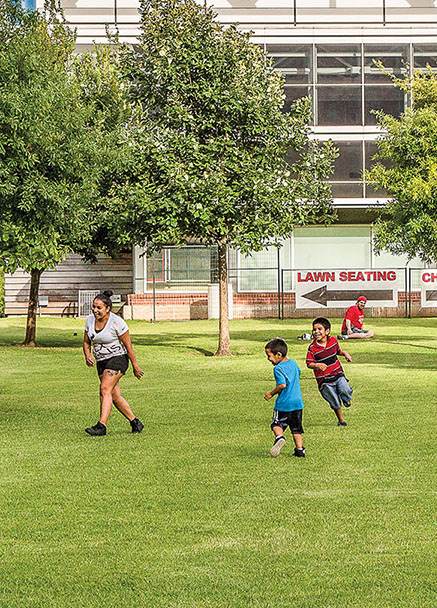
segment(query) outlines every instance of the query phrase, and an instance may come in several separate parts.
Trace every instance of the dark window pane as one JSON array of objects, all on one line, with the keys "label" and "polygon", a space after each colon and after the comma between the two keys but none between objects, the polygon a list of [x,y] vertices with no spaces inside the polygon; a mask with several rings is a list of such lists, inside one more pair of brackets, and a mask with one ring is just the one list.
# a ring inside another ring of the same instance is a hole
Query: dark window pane
[{"label": "dark window pane", "polygon": [[428,63],[433,70],[433,71],[437,71],[437,45],[428,45],[430,44],[417,45],[415,44],[413,48],[414,56],[414,68],[421,68],[425,69],[427,67]]},{"label": "dark window pane", "polygon": [[365,165],[366,171],[370,170],[373,164],[377,162],[382,163],[385,167],[390,168],[391,164],[386,158],[380,161],[372,160],[374,156],[378,151],[376,142],[365,142]]},{"label": "dark window pane", "polygon": [[391,82],[390,76],[384,74],[380,70],[374,63],[374,61],[381,61],[385,68],[392,74],[398,77],[401,77],[408,74],[407,64],[409,60],[408,55],[409,50],[407,45],[364,45],[365,83],[378,83]]},{"label": "dark window pane", "polygon": [[317,45],[317,83],[344,83],[357,84],[361,82],[361,49],[360,45]]},{"label": "dark window pane", "polygon": [[332,179],[341,181],[350,180],[358,181],[362,179],[363,165],[363,147],[362,142],[358,141],[350,142],[339,142],[333,141],[334,145],[339,151],[339,155],[335,162],[335,167]]},{"label": "dark window pane", "polygon": [[294,101],[302,97],[306,97],[310,95],[310,87],[288,86],[284,86],[284,92],[286,97],[284,105],[283,110],[287,112],[290,111],[291,106]]},{"label": "dark window pane", "polygon": [[393,86],[365,86],[365,125],[376,125],[376,119],[375,115],[371,114],[371,110],[381,110],[388,114],[397,117],[405,110],[406,104],[406,96],[404,92]]},{"label": "dark window pane", "polygon": [[268,45],[268,51],[269,55],[273,60],[276,68],[284,73],[286,83],[299,84],[312,83],[312,74],[311,67],[312,49],[311,45]]},{"label": "dark window pane", "polygon": [[383,189],[375,189],[370,185],[366,185],[366,198],[387,198],[387,194],[385,190]]},{"label": "dark window pane", "polygon": [[317,87],[318,113],[318,125],[362,125],[362,114],[361,87],[327,87]]},{"label": "dark window pane", "polygon": [[349,182],[351,183],[331,183],[332,195],[333,198],[363,198],[363,184],[361,183]]}]

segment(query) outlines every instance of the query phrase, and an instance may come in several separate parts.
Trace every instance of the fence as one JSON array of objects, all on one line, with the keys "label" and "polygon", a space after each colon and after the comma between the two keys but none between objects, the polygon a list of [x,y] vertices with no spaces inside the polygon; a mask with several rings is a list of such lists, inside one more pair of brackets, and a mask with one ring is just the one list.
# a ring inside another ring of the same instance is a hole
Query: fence
[{"label": "fence", "polygon": [[[381,268],[286,269],[276,266],[261,268],[230,268],[227,274],[233,289],[233,318],[308,318],[321,315],[337,318],[343,317],[346,310],[363,293],[368,299],[368,316],[396,317],[437,316],[437,269],[403,268]],[[137,279],[145,289],[138,293],[128,296],[124,312],[126,318],[139,318],[152,321],[173,320],[206,319],[208,315],[208,284],[218,282],[217,268],[173,269],[171,273],[151,270],[146,278]]]}]

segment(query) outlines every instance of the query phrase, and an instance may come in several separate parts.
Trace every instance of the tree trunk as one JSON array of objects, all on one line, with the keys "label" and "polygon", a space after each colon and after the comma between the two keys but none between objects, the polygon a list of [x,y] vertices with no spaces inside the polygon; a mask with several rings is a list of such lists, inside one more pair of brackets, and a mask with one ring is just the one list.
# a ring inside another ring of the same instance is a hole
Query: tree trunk
[{"label": "tree trunk", "polygon": [[39,285],[42,272],[41,270],[33,269],[31,272],[31,281],[29,298],[27,322],[24,346],[32,347],[36,346],[36,321],[38,301]]},{"label": "tree trunk", "polygon": [[231,356],[230,347],[229,318],[228,301],[228,284],[227,261],[227,248],[226,243],[221,242],[218,246],[219,270],[219,301],[220,305],[219,326],[219,342],[218,349],[214,356]]}]

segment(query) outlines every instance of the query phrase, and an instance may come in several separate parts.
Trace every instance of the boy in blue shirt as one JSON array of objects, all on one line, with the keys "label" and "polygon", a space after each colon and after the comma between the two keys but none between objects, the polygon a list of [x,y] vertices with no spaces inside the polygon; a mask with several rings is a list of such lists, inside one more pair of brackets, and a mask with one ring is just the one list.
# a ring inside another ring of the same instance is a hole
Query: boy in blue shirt
[{"label": "boy in blue shirt", "polygon": [[265,394],[264,399],[269,401],[274,395],[278,395],[275,403],[271,428],[275,435],[275,441],[270,451],[271,457],[277,457],[286,442],[284,432],[289,425],[295,445],[294,457],[305,457],[305,451],[302,440],[303,429],[302,424],[302,411],[304,407],[301,391],[299,378],[301,371],[295,361],[287,358],[288,346],[282,338],[275,338],[266,344],[265,349],[267,358],[274,366],[274,375],[276,382],[276,387]]}]

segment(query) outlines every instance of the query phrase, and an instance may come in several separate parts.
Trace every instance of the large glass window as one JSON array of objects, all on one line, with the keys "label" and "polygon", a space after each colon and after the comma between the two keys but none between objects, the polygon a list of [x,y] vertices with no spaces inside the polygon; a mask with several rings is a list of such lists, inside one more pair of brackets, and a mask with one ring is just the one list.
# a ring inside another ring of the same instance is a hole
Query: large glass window
[{"label": "large glass window", "polygon": [[414,54],[414,67],[417,69],[425,69],[429,65],[433,71],[437,71],[437,45],[427,44],[415,44],[413,48]]},{"label": "large glass window", "polygon": [[300,98],[310,96],[312,90],[308,87],[296,86],[288,86],[284,86],[285,100],[283,109],[285,112],[289,112],[294,101]]},{"label": "large glass window", "polygon": [[[409,51],[408,45],[395,45],[391,46],[383,45],[364,45],[364,79],[365,83],[392,83],[390,76],[402,77],[408,75]],[[375,65],[375,61],[380,61],[389,73],[390,75],[385,74]]]},{"label": "large glass window", "polygon": [[218,259],[216,246],[211,248],[202,246],[187,246],[178,248],[171,247],[163,249],[152,257],[148,258],[147,267],[147,279],[150,283],[154,277],[156,281],[163,282],[214,282],[217,278]]},{"label": "large glass window", "polygon": [[375,125],[377,122],[376,117],[372,112],[372,110],[381,110],[388,114],[397,117],[406,109],[406,94],[397,87],[390,85],[384,86],[365,86],[365,125]]},{"label": "large glass window", "polygon": [[312,73],[312,45],[274,45],[268,45],[267,49],[269,56],[273,59],[276,69],[280,70],[284,75],[286,84],[310,84],[313,82]]},{"label": "large glass window", "polygon": [[[378,150],[376,142],[365,142],[365,167],[366,171],[370,170],[372,166],[377,161],[372,160]],[[366,182],[366,197],[371,198],[376,198],[387,197],[387,192],[383,189],[379,189],[375,188]],[[384,166],[388,163],[383,162]]]},{"label": "large glass window", "polygon": [[317,45],[317,83],[336,84],[361,84],[361,45]]},{"label": "large glass window", "polygon": [[349,267],[362,268],[370,267],[371,261],[371,226],[341,225],[327,227],[313,226],[301,228],[296,227],[294,231],[294,268],[299,269],[343,268],[345,264]]},{"label": "large glass window", "polygon": [[334,173],[330,180],[332,188],[332,194],[334,198],[363,197],[363,141],[335,141],[334,144],[339,151],[339,155],[335,161]]},{"label": "large glass window", "polygon": [[362,125],[362,100],[361,87],[357,86],[343,87],[317,86],[317,116],[319,125]]}]

